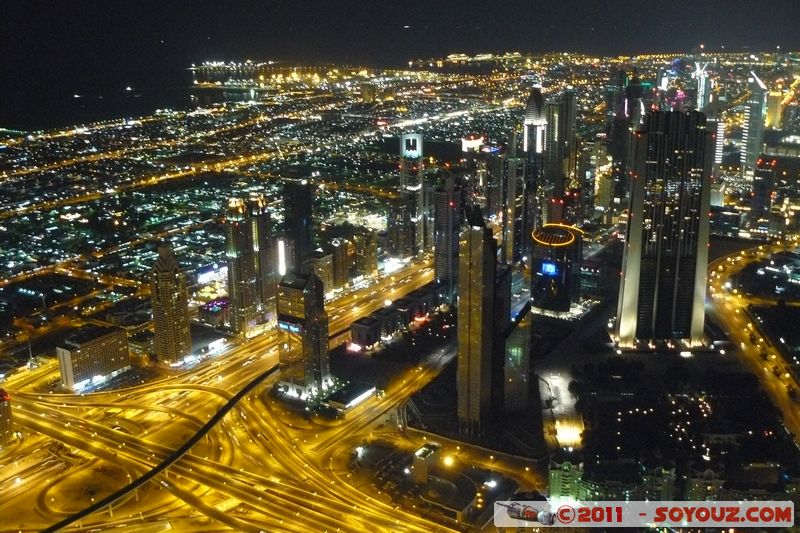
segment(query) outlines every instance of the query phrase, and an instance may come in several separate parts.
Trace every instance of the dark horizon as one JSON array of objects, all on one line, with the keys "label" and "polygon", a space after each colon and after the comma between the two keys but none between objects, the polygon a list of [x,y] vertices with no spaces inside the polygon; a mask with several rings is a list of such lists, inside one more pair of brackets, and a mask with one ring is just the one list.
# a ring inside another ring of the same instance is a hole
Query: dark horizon
[{"label": "dark horizon", "polygon": [[[800,50],[800,33],[795,30],[800,17],[800,2],[793,0],[767,0],[755,6],[745,0],[673,1],[668,8],[630,0],[615,1],[613,8],[596,1],[576,0],[549,2],[512,0],[501,5],[450,0],[433,3],[410,0],[399,2],[348,1],[335,3],[312,0],[301,6],[288,2],[265,3],[249,1],[219,3],[205,0],[190,3],[73,1],[54,2],[35,1],[5,2],[0,19],[0,40],[5,59],[0,64],[0,127],[29,127],[47,116],[54,125],[62,103],[74,93],[108,97],[130,86],[146,90],[188,84],[188,66],[206,60],[278,60],[303,63],[340,63],[374,67],[398,67],[415,58],[441,57],[451,53],[571,51],[596,55],[632,55],[651,52],[689,52],[704,43],[707,51],[726,50]],[[757,17],[757,13],[771,13],[771,17]]]}]

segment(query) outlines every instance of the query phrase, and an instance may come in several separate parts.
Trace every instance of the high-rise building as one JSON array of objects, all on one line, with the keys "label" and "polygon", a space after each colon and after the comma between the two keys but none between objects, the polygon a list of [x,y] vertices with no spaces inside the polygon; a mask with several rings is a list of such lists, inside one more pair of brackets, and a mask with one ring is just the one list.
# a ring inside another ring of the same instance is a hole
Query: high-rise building
[{"label": "high-rise building", "polygon": [[559,224],[546,224],[531,233],[534,244],[531,274],[531,300],[534,307],[544,310],[558,312],[568,312],[573,304],[577,304],[580,294],[580,269],[582,257],[582,231],[575,227]]},{"label": "high-rise building", "polygon": [[543,161],[548,123],[545,111],[545,104],[540,86],[535,86],[527,102],[523,125],[524,129],[523,148],[525,155],[524,186],[521,229],[520,242],[521,253],[523,260],[530,260],[532,249],[530,239],[526,238],[534,228],[541,224],[545,197],[552,195],[552,186],[549,191],[543,178]]},{"label": "high-rise building", "polygon": [[85,325],[80,328],[63,340],[56,350],[61,376],[61,383],[64,388],[76,391],[82,390],[89,386],[97,386],[119,374],[130,366],[130,359],[126,331],[120,328]]},{"label": "high-rise building", "polygon": [[742,145],[740,159],[741,171],[743,175],[752,175],[755,169],[756,160],[762,149],[764,128],[766,115],[767,97],[767,87],[752,70],[748,79],[750,95],[746,103],[744,121],[742,131]]},{"label": "high-rise building", "polygon": [[496,222],[501,220],[503,208],[503,200],[502,195],[504,171],[506,156],[504,147],[495,145],[483,145],[478,160],[478,175],[481,194],[478,199],[478,204],[485,212],[488,220]]},{"label": "high-rise building", "polygon": [[188,295],[185,274],[180,268],[172,249],[169,245],[164,244],[158,249],[159,256],[153,269],[150,283],[154,332],[153,345],[155,357],[160,361],[177,361],[190,354],[192,349],[192,344],[188,308]]},{"label": "high-rise building", "polygon": [[399,200],[392,201],[389,206],[387,213],[387,246],[389,255],[400,258],[410,257],[415,255],[416,245],[416,224],[412,221],[414,208],[415,198],[413,194],[401,190]]},{"label": "high-rise building", "polygon": [[533,314],[527,311],[505,341],[505,356],[503,367],[503,407],[506,412],[524,412],[529,408],[530,402],[531,369],[530,365],[531,349],[531,333]]},{"label": "high-rise building", "polygon": [[782,103],[784,98],[783,94],[779,91],[770,91],[767,96],[765,123],[765,127],[773,129],[781,129],[782,123],[782,115],[783,107]]},{"label": "high-rise building", "polygon": [[258,306],[257,277],[252,228],[246,203],[241,198],[231,198],[228,203],[226,222],[226,255],[228,266],[228,291],[230,303],[230,325],[233,332],[244,337],[252,336],[258,320]]},{"label": "high-rise building", "polygon": [[757,160],[752,185],[751,207],[750,210],[750,230],[759,233],[769,233],[771,222],[772,199],[775,188],[775,175],[777,160],[773,158],[766,158],[762,156]]},{"label": "high-rise building", "polygon": [[349,252],[349,246],[353,244],[345,238],[334,238],[331,242],[333,274],[332,272],[333,284],[331,289],[339,289],[344,287],[348,284],[349,276],[355,253],[351,256]]},{"label": "high-rise building", "polygon": [[698,61],[695,64],[695,69],[692,75],[696,82],[696,99],[695,108],[699,111],[703,111],[710,101],[711,89],[711,84],[706,69],[708,64],[706,63],[701,65]]},{"label": "high-rise building", "polygon": [[459,235],[461,224],[461,190],[455,186],[452,176],[448,176],[440,187],[435,190],[434,195],[434,271],[436,279],[444,288],[443,299],[449,303],[453,303],[456,296],[456,288],[458,279],[459,245]]},{"label": "high-rise building", "polygon": [[715,132],[713,161],[712,174],[712,179],[715,179],[720,176],[725,140],[725,121],[718,115],[709,115],[707,118],[707,127],[710,132]]},{"label": "high-rise building", "polygon": [[427,240],[428,214],[424,176],[423,151],[423,138],[421,134],[403,134],[400,139],[400,189],[408,210],[408,222],[411,226],[406,231],[413,234],[413,255],[418,254],[428,249],[431,245]]},{"label": "high-rise building", "polygon": [[313,272],[322,284],[324,294],[330,293],[334,287],[334,267],[333,254],[324,252],[321,250],[315,250],[306,261],[306,265],[305,272]]},{"label": "high-rise building", "polygon": [[304,274],[290,273],[285,276],[278,285],[277,303],[278,315],[278,326],[283,336],[280,346],[279,361],[281,376],[281,387],[286,394],[304,399],[316,396],[331,385],[328,354],[328,317],[324,309],[324,296],[322,283],[314,273]]},{"label": "high-rise building", "polygon": [[523,238],[522,216],[524,192],[525,192],[524,179],[525,164],[524,159],[516,157],[507,157],[503,165],[502,188],[501,196],[502,202],[501,235],[501,259],[506,263],[510,264],[519,260],[522,256],[522,250],[521,245]]},{"label": "high-rise building", "polygon": [[577,158],[576,129],[577,100],[575,90],[569,86],[557,99],[547,102],[546,107],[547,130],[546,128],[544,175],[546,181],[552,185],[554,197],[561,198],[567,189],[576,185]]},{"label": "high-rise building", "polygon": [[10,396],[7,392],[0,388],[0,448],[9,444],[14,439],[13,422],[11,404],[11,400]]},{"label": "high-rise building", "polygon": [[467,226],[461,233],[459,247],[459,272],[457,321],[458,335],[457,390],[458,397],[457,408],[460,431],[469,434],[480,434],[486,430],[492,413],[492,358],[494,345],[493,330],[494,321],[492,312],[495,299],[495,287],[497,246],[490,229],[486,227],[480,216],[472,216],[467,222]]},{"label": "high-rise building", "polygon": [[644,125],[633,137],[634,163],[631,182],[631,193],[617,315],[616,334],[620,347],[633,347],[640,341],[683,340],[694,346],[703,343],[704,307],[708,250],[710,181],[713,147],[713,138],[706,128],[706,116],[699,112],[653,111],[647,114]]},{"label": "high-rise building", "polygon": [[275,289],[277,281],[275,274],[276,263],[273,256],[274,243],[271,234],[271,222],[266,199],[263,194],[251,193],[248,199],[248,205],[253,246],[253,258],[255,262],[257,304],[259,315],[259,322],[271,325],[275,325],[276,313]]},{"label": "high-rise building", "polygon": [[299,181],[285,181],[283,191],[283,197],[285,213],[284,217],[286,233],[293,246],[293,257],[291,262],[294,268],[300,273],[304,267],[306,260],[313,251],[313,227],[312,218],[313,194],[312,185],[306,180]]},{"label": "high-rise building", "polygon": [[375,232],[371,230],[364,230],[354,235],[355,258],[354,264],[355,276],[365,276],[370,277],[377,274],[377,236]]}]

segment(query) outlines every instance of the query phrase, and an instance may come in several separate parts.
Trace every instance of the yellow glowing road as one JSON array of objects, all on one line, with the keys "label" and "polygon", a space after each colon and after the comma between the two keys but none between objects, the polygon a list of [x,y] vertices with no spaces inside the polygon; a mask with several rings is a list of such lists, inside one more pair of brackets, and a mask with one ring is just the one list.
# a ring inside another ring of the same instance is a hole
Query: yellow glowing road
[{"label": "yellow glowing road", "polygon": [[[758,305],[770,302],[760,298],[743,295],[737,290],[730,290],[726,285],[730,277],[752,262],[764,259],[773,253],[785,250],[790,241],[792,246],[796,245],[796,237],[787,238],[787,244],[780,240],[776,243],[762,245],[717,259],[709,264],[709,301],[722,327],[729,335],[731,341],[758,378],[765,392],[780,412],[784,426],[791,432],[796,443],[800,446],[800,404],[789,396],[789,387],[799,390],[800,386],[795,375],[789,371],[790,367],[778,351],[773,348],[767,361],[761,357],[766,342],[747,316],[745,309],[750,303]],[[781,370],[776,376],[772,369],[773,365]],[[757,338],[754,343],[751,339],[750,334]]]}]

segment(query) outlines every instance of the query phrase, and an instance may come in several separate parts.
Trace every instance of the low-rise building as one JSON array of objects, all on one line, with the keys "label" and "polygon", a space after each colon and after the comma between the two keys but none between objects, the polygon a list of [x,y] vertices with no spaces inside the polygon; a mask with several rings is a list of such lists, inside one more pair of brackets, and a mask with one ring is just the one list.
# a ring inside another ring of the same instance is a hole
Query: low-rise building
[{"label": "low-rise building", "polygon": [[61,374],[61,382],[63,387],[75,391],[81,390],[91,385],[98,385],[120,373],[130,366],[130,359],[126,332],[122,328],[87,325],[82,327],[66,338],[56,350]]}]

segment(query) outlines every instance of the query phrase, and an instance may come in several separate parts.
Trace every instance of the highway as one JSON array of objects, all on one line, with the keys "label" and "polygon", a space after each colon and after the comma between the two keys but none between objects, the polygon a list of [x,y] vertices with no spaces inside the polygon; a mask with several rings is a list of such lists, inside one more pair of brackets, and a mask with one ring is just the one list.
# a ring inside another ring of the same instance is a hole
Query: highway
[{"label": "highway", "polygon": [[[178,478],[159,473],[154,480],[174,497],[199,512],[238,530],[309,531],[322,527],[347,531],[379,530],[403,531],[441,530],[445,529],[348,486],[345,478],[332,475],[329,458],[343,438],[367,432],[373,422],[394,408],[440,372],[443,363],[434,359],[428,367],[418,369],[389,385],[385,398],[370,400],[364,408],[338,425],[322,425],[296,433],[295,425],[303,425],[302,419],[288,421],[266,415],[258,393],[249,395],[209,433],[210,443],[202,442],[168,469]],[[81,395],[57,394],[43,395],[19,390],[23,387],[30,389],[57,370],[53,365],[27,372],[4,385],[15,396],[15,417],[21,425],[132,472],[146,473],[168,457],[182,443],[175,436],[195,435],[199,426],[257,375],[276,368],[278,334],[273,331],[232,347],[223,357],[161,380],[128,389]],[[432,276],[429,259],[406,267],[373,285],[344,295],[329,304],[332,331],[384,305],[377,293],[399,297],[429,282]],[[116,515],[161,517],[158,511],[176,503],[159,498],[151,505],[128,498],[117,508]],[[234,498],[248,513],[247,526],[229,513],[219,513],[207,504],[210,494],[224,496],[224,502]],[[83,519],[84,524],[104,522],[109,516],[99,513]],[[266,467],[271,475],[258,474]]]},{"label": "highway", "polygon": [[[363,492],[350,483],[350,474],[343,466],[349,457],[348,446],[368,437],[417,391],[431,381],[454,355],[453,349],[439,351],[418,366],[398,375],[385,388],[385,395],[367,400],[341,420],[306,420],[301,414],[278,414],[268,391],[277,381],[278,347],[283,335],[275,330],[230,345],[219,355],[188,369],[179,369],[160,379],[123,389],[82,394],[37,394],[40,385],[57,377],[58,369],[54,362],[9,376],[2,386],[12,395],[14,417],[26,439],[3,455],[5,469],[1,481],[14,487],[0,496],[0,516],[4,516],[3,527],[24,531],[70,528],[94,529],[123,527],[130,532],[162,525],[165,519],[176,519],[186,530],[198,527],[186,518],[205,516],[214,527],[245,531],[400,531],[417,532],[450,531],[447,527],[397,506],[387,494]],[[0,213],[1,220],[80,203],[209,173],[235,171],[258,163],[326,150],[350,136],[305,144],[277,139],[233,155],[203,159],[187,167],[168,167],[153,175],[130,175],[105,191],[97,189],[49,200],[45,199]],[[331,338],[338,338],[354,321],[434,280],[431,259],[417,260],[359,290],[344,293],[326,304]],[[193,135],[90,154],[77,154],[59,161],[6,171],[0,178],[23,183],[42,172],[99,161],[142,156],[147,152],[198,140]],[[203,132],[206,137],[279,119],[313,122],[333,105],[315,103],[296,113],[261,115],[250,121]],[[86,493],[84,480],[98,469],[112,469],[118,477]],[[57,272],[87,279],[96,277],[66,262],[3,283],[47,272]],[[395,192],[373,187],[335,184],[350,191],[393,198]],[[110,276],[95,278],[104,284],[147,288],[135,281]],[[469,112],[455,111],[425,118],[428,122],[457,120]],[[495,459],[472,450],[476,463],[491,466]],[[55,456],[44,448],[54,441],[66,445]],[[35,507],[16,513],[21,501],[32,501],[35,493]],[[66,131],[50,133],[53,139],[82,133]],[[410,438],[390,428],[389,438]],[[397,128],[410,124],[401,120],[387,127]],[[137,245],[141,239],[118,245],[122,248]],[[86,297],[70,300],[69,305],[79,305]],[[97,250],[98,257],[114,250]],[[307,97],[328,99],[328,94]],[[492,112],[494,106],[476,112]]]},{"label": "highway", "polygon": [[[750,263],[765,259],[771,254],[785,250],[789,243],[777,242],[758,246],[717,259],[709,264],[709,295],[707,301],[724,331],[728,333],[731,341],[735,345],[734,351],[740,355],[758,378],[764,391],[779,411],[784,425],[793,436],[796,443],[800,446],[800,404],[789,396],[788,387],[793,386],[795,390],[800,390],[797,377],[790,372],[790,367],[777,350],[771,349],[768,362],[761,358],[762,349],[766,350],[768,342],[752,323],[745,310],[749,304],[761,305],[770,302],[761,298],[750,297],[726,286],[732,276]],[[772,370],[773,365],[781,370],[777,376]],[[791,246],[796,246],[797,238],[791,237]],[[750,340],[751,333],[756,340]]]}]

